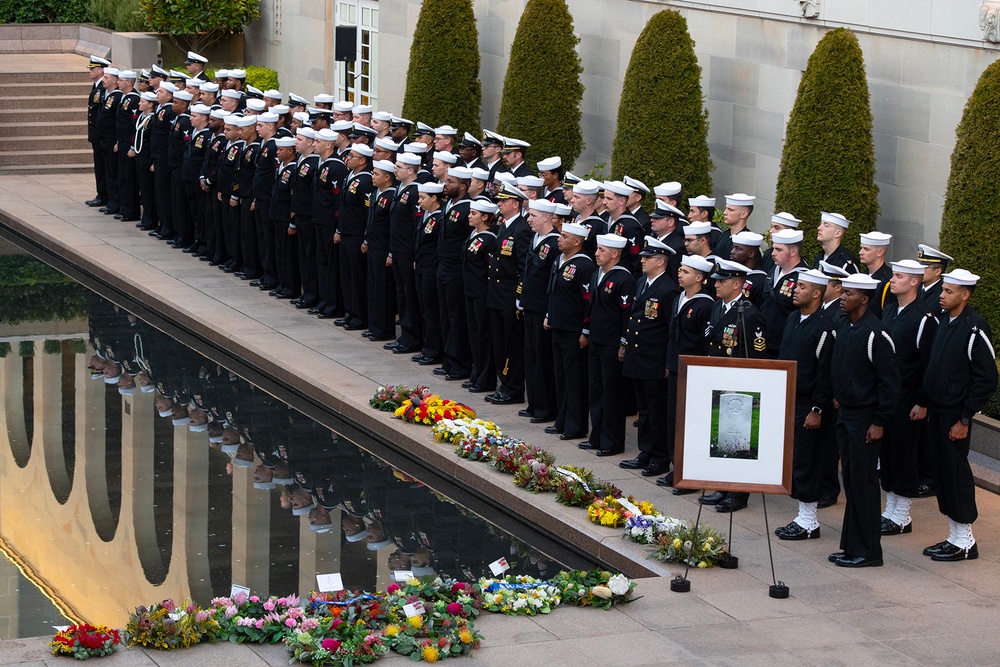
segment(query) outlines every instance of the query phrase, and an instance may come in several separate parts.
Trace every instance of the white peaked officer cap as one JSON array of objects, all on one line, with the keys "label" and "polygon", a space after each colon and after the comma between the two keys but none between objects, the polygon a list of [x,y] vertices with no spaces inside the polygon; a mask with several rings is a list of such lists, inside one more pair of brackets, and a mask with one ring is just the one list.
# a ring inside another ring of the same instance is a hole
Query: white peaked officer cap
[{"label": "white peaked officer cap", "polygon": [[645,194],[649,194],[650,191],[648,186],[641,181],[627,175],[623,177],[623,182],[628,186]]}]

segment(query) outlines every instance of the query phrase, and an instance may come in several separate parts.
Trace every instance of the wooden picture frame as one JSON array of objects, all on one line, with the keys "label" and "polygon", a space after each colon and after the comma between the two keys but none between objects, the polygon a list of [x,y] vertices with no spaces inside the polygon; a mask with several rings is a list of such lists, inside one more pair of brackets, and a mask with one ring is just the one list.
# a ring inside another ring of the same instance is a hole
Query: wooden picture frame
[{"label": "wooden picture frame", "polygon": [[797,362],[784,360],[742,359],[683,355],[679,359],[676,416],[673,486],[679,488],[791,495],[796,373]]}]

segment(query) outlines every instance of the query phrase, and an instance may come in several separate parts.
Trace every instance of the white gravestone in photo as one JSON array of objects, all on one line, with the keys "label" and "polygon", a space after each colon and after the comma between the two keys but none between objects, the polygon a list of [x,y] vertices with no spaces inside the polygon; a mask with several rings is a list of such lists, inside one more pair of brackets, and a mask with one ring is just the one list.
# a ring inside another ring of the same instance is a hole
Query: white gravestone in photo
[{"label": "white gravestone in photo", "polygon": [[747,394],[733,393],[720,395],[719,410],[719,440],[718,447],[720,451],[727,453],[733,453],[750,450],[753,402],[753,397]]}]

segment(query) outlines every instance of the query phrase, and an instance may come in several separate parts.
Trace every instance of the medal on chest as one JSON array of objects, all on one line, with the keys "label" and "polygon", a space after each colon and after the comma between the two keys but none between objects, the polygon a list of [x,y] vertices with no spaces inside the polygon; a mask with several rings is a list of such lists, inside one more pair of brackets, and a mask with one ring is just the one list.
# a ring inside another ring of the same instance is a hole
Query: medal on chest
[{"label": "medal on chest", "polygon": [[320,176],[320,181],[325,184],[327,183],[328,177],[328,168],[325,167],[321,169]]},{"label": "medal on chest", "polygon": [[404,192],[400,200],[403,205],[407,204],[409,198],[409,194],[408,192]]},{"label": "medal on chest", "polygon": [[571,281],[574,277],[576,272],[576,266],[572,264],[567,264],[564,268],[562,272],[562,276],[563,280],[567,281]]},{"label": "medal on chest", "polygon": [[449,215],[449,219],[453,222],[458,222],[460,218],[460,212],[456,210],[455,211],[451,211]]},{"label": "medal on chest", "polygon": [[604,292],[608,294],[611,294],[614,288],[615,284],[613,281],[607,281],[605,285]]},{"label": "medal on chest", "polygon": [[788,297],[792,297],[795,287],[795,281],[792,279],[787,279],[781,282],[781,286],[779,291],[782,296]]},{"label": "medal on chest", "polygon": [[544,260],[549,254],[551,249],[549,245],[543,244],[539,250],[539,257]]},{"label": "medal on chest", "polygon": [[288,183],[290,179],[290,173],[292,173],[288,170],[286,170],[281,173],[281,182],[284,184],[288,184]]},{"label": "medal on chest", "polygon": [[512,256],[514,242],[510,239],[503,239],[501,246],[501,256]]},{"label": "medal on chest", "polygon": [[468,246],[468,251],[473,254],[477,254],[483,244],[482,240],[477,238]]},{"label": "medal on chest", "polygon": [[659,309],[660,305],[658,299],[652,298],[645,301],[644,316],[648,319],[652,320],[657,318],[659,314]]},{"label": "medal on chest", "polygon": [[350,185],[348,190],[351,195],[356,194],[358,186],[358,181],[354,180],[356,181],[352,181]]},{"label": "medal on chest", "polygon": [[730,356],[733,354],[733,348],[736,347],[738,340],[738,331],[736,325],[727,325],[722,332],[722,343],[726,348],[726,354]]},{"label": "medal on chest", "polygon": [[435,228],[437,219],[436,217],[432,217],[427,220],[424,226],[423,230],[425,234],[431,234]]},{"label": "medal on chest", "polygon": [[310,170],[310,165],[306,162],[300,166],[298,173],[299,176],[303,177],[307,176]]},{"label": "medal on chest", "polygon": [[195,147],[199,149],[203,149],[204,139],[203,135],[199,135],[196,140],[195,143]]}]

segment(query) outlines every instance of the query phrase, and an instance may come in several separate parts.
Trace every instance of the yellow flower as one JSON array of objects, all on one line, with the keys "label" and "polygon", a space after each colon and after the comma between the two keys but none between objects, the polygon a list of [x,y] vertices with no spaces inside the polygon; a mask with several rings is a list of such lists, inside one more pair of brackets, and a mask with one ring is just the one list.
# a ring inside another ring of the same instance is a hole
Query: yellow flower
[{"label": "yellow flower", "polygon": [[415,577],[410,577],[406,580],[407,585],[420,585],[421,582]]},{"label": "yellow flower", "polygon": [[705,561],[700,561],[697,566],[699,568],[703,569],[708,567],[708,563]]},{"label": "yellow flower", "polygon": [[398,635],[401,629],[395,624],[391,624],[387,625],[384,631],[384,634],[391,637]]},{"label": "yellow flower", "polygon": [[408,623],[414,628],[422,628],[424,620],[422,615],[417,615],[408,618]]},{"label": "yellow flower", "polygon": [[427,646],[422,649],[421,655],[423,659],[428,663],[432,663],[437,661],[439,657],[439,653],[437,648],[433,646]]},{"label": "yellow flower", "polygon": [[462,629],[464,630],[459,631],[458,636],[461,642],[466,644],[471,642],[473,638],[473,634],[466,629]]},{"label": "yellow flower", "polygon": [[707,537],[705,541],[710,544],[714,542],[714,538],[710,536],[711,537]]},{"label": "yellow flower", "polygon": [[675,538],[672,544],[673,548],[677,549],[681,548],[683,544],[679,538]]}]

